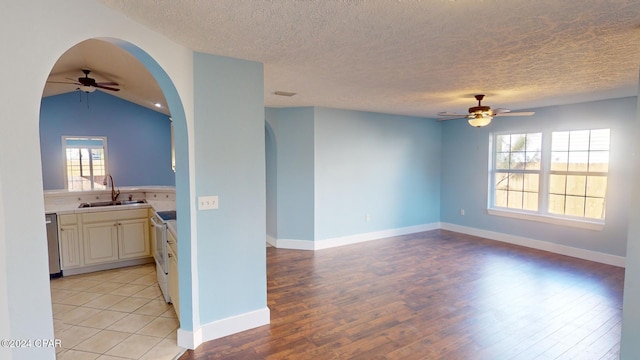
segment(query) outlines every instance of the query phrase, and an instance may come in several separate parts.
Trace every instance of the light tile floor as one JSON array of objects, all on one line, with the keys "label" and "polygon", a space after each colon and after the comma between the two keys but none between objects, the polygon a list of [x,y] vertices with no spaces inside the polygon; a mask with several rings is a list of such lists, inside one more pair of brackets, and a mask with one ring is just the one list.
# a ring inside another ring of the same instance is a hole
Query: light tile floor
[{"label": "light tile floor", "polygon": [[176,345],[176,336],[179,323],[172,305],[165,303],[156,280],[155,263],[138,266],[58,278],[50,280],[55,338],[61,340],[62,347],[57,349],[57,360],[83,359],[94,360],[132,359],[149,360],[172,360],[185,351]]}]

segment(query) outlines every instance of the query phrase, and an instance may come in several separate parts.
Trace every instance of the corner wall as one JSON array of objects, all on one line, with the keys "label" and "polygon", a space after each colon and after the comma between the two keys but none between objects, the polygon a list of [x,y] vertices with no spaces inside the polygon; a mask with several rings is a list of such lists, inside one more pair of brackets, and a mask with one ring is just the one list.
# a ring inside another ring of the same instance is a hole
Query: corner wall
[{"label": "corner wall", "polygon": [[195,213],[197,220],[197,265],[199,294],[194,294],[199,304],[199,324],[194,325],[193,341],[196,347],[199,341],[205,341],[269,323],[269,311],[267,307],[265,228],[265,133],[263,95],[263,67],[260,63],[198,53],[194,53],[194,105],[194,135],[196,180],[195,197],[218,195],[219,208],[214,210],[200,210]]},{"label": "corner wall", "polygon": [[[628,159],[633,164],[633,173],[631,178],[634,185],[631,194],[631,206],[629,210],[629,217],[627,253],[627,265],[625,271],[625,278],[623,304],[622,329],[620,356],[620,360],[632,360],[640,358],[640,344],[638,341],[640,334],[640,222],[640,142],[636,141]],[[637,136],[640,132],[640,95],[637,100],[636,117],[632,125],[633,131],[628,133],[632,136]]]},{"label": "corner wall", "polygon": [[277,197],[276,202],[276,234],[270,235],[281,241],[295,240],[313,241],[314,236],[314,117],[313,108],[302,108],[266,109],[267,122],[273,131],[276,150],[268,155],[273,156],[269,161],[276,165],[276,174],[269,174],[277,178],[276,187]]},{"label": "corner wall", "polygon": [[267,120],[274,132],[276,145],[277,169],[277,217],[277,229],[275,239],[269,239],[278,247],[301,249],[319,249],[436,228],[440,215],[440,125],[431,119],[326,108],[266,109]]},{"label": "corner wall", "polygon": [[438,223],[440,217],[440,181],[441,141],[440,125],[431,119],[394,115],[323,108],[315,108],[315,225],[314,238],[316,242],[395,229],[401,229]]}]

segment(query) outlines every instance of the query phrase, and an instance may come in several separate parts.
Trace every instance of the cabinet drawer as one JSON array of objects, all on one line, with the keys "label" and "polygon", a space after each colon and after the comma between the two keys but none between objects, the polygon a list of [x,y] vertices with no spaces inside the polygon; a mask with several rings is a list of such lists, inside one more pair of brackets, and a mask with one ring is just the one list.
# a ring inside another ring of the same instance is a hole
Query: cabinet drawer
[{"label": "cabinet drawer", "polygon": [[143,209],[124,210],[116,211],[105,211],[90,213],[86,213],[82,214],[83,223],[101,222],[110,221],[114,221],[130,219],[143,218],[148,218],[148,209]]},{"label": "cabinet drawer", "polygon": [[62,214],[64,215],[59,215],[58,219],[60,225],[72,225],[77,224],[77,218],[76,214]]}]

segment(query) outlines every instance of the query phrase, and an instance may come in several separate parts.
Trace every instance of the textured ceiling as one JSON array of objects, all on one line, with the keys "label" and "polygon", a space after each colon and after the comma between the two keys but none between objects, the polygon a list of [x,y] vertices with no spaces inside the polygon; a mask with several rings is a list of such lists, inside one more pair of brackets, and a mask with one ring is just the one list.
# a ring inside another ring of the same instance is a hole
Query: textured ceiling
[{"label": "textured ceiling", "polygon": [[[640,0],[583,0],[579,1],[535,0],[218,0],[214,1],[172,0],[99,0],[104,4],[196,51],[263,62],[265,67],[265,105],[274,107],[295,106],[319,106],[432,117],[441,111],[464,111],[475,103],[473,94],[486,93],[486,105],[522,110],[534,107],[636,95],[640,52]],[[281,97],[273,94],[277,90],[296,92],[294,97]]]}]

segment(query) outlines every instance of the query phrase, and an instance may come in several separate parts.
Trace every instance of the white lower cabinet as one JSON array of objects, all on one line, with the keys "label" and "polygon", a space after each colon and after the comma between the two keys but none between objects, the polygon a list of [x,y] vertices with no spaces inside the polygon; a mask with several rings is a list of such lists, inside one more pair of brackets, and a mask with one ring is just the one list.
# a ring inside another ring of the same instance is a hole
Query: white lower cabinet
[{"label": "white lower cabinet", "polygon": [[82,226],[82,243],[84,247],[84,265],[91,265],[108,263],[123,260],[142,258],[152,256],[150,251],[148,209],[137,209],[135,210],[101,211],[81,214]]},{"label": "white lower cabinet", "polygon": [[178,270],[177,245],[176,238],[171,231],[167,231],[167,236],[168,268],[168,287],[171,300],[175,311],[179,320],[180,316],[180,310]]},{"label": "white lower cabinet", "polygon": [[119,256],[120,259],[129,259],[133,258],[146,257],[151,255],[149,232],[149,218],[140,218],[142,219],[123,220],[119,221],[118,226]]},{"label": "white lower cabinet", "polygon": [[177,257],[172,248],[173,247],[168,247],[168,287],[171,300],[175,311],[179,320],[180,317],[179,294],[178,267]]},{"label": "white lower cabinet", "polygon": [[82,245],[79,230],[78,220],[76,214],[63,214],[58,217],[58,221],[60,229],[59,236],[59,248],[61,269],[64,270],[82,266],[83,264]]},{"label": "white lower cabinet", "polygon": [[106,223],[84,224],[83,229],[84,253],[84,263],[87,265],[98,264],[107,262],[111,262],[119,260],[118,247],[118,227],[116,223],[110,222]]}]

